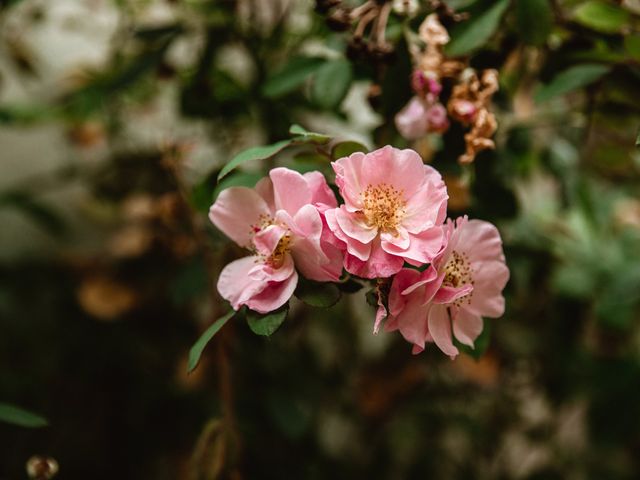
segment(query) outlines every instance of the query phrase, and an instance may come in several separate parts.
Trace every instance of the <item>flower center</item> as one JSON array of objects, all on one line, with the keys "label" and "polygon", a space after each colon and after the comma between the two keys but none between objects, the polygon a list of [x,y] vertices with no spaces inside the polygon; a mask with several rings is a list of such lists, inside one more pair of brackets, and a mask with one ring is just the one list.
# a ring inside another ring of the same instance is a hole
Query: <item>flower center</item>
[{"label": "flower center", "polygon": [[[258,253],[257,248],[252,244],[250,248],[259,258],[257,262],[261,263],[265,263],[275,268],[281,267],[284,262],[286,254],[291,250],[292,242],[292,237],[287,225],[279,224],[288,231],[281,238],[271,254],[268,256]],[[261,231],[266,228],[277,223],[274,218],[265,214],[261,214],[257,223],[251,226],[251,235],[254,236]]]},{"label": "flower center", "polygon": [[384,232],[394,233],[405,215],[406,211],[405,209],[406,205],[402,192],[397,190],[392,186],[383,183],[373,186],[370,184],[362,194],[363,208],[363,212],[366,222],[370,226],[374,226]]},{"label": "flower center", "polygon": [[273,267],[278,269],[284,263],[285,255],[290,251],[291,243],[291,235],[288,233],[281,238],[273,252],[269,257],[265,259],[265,262],[269,264]]},{"label": "flower center", "polygon": [[[474,285],[473,272],[466,254],[453,251],[450,258],[445,266],[445,276],[442,284],[455,288],[459,288],[467,284]],[[469,304],[474,291],[471,291],[470,293],[455,300],[454,305],[461,306],[463,302]]]}]

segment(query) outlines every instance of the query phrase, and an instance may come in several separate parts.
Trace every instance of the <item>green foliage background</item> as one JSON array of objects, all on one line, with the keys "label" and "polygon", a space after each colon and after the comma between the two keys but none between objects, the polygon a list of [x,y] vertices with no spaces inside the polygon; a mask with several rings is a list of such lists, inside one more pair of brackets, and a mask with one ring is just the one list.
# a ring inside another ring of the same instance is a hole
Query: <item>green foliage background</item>
[{"label": "green foliage background", "polygon": [[[274,157],[258,150],[253,157],[268,157],[221,173],[227,161],[246,148],[288,141],[292,123],[368,147],[408,144],[396,133],[392,118],[410,97],[410,64],[402,28],[417,28],[428,8],[411,21],[392,15],[386,37],[395,44],[395,60],[381,71],[365,61],[352,62],[345,56],[348,34],[331,32],[309,1],[260,0],[86,1],[80,23],[58,22],[59,28],[77,28],[105,12],[113,27],[108,36],[90,30],[105,58],[50,78],[62,58],[45,54],[41,27],[62,16],[68,2],[0,1],[0,244],[0,480],[26,478],[24,463],[33,454],[51,455],[60,462],[60,478],[238,479],[251,478],[633,479],[640,477],[640,153],[636,146],[640,124],[640,5],[635,0],[449,0],[450,7],[469,12],[469,20],[451,26],[450,55],[470,55],[473,67],[499,69],[501,89],[493,100],[499,123],[496,151],[483,153],[464,171],[455,161],[464,147],[460,129],[415,147],[451,181],[451,216],[464,213],[496,223],[502,232],[510,271],[505,317],[488,323],[475,351],[452,362],[433,347],[416,357],[398,334],[371,335],[374,313],[361,290],[325,310],[294,303],[284,324],[270,337],[256,336],[245,320],[230,319],[204,351],[198,370],[187,376],[189,348],[214,320],[228,311],[215,292],[215,276],[225,263],[241,254],[206,219],[207,208],[225,185],[253,185],[273,164],[329,172],[328,158],[304,140]],[[30,156],[18,162],[16,143],[30,144]],[[38,132],[54,130],[55,141],[40,140]],[[380,82],[381,95],[370,95],[372,82]],[[337,155],[362,146],[342,144]]]}]

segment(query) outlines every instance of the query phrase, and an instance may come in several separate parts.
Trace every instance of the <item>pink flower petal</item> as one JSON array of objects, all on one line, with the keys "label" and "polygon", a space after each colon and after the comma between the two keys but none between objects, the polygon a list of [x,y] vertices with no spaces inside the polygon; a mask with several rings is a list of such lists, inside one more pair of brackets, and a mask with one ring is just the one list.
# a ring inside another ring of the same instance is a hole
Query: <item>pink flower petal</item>
[{"label": "pink flower petal", "polygon": [[248,299],[264,290],[268,285],[267,280],[259,280],[249,276],[249,272],[255,267],[259,257],[249,256],[251,257],[245,257],[230,263],[223,269],[218,279],[217,288],[221,296],[225,299],[230,302],[233,309],[238,310]]},{"label": "pink flower petal", "polygon": [[315,205],[320,204],[329,208],[335,208],[338,206],[336,198],[333,192],[329,186],[323,174],[317,171],[313,171],[304,174],[303,176],[307,182],[312,195],[311,202]]},{"label": "pink flower petal", "polygon": [[424,183],[414,195],[407,200],[406,214],[402,222],[403,227],[407,229],[410,233],[418,233],[423,231],[436,225],[441,225],[445,218],[448,196],[446,187],[439,173],[429,166],[425,166],[427,176]]},{"label": "pink flower petal", "polygon": [[271,212],[276,212],[275,201],[274,196],[273,183],[268,176],[260,179],[256,184],[254,188],[257,193],[264,199],[269,208]]},{"label": "pink flower petal", "polygon": [[282,209],[293,215],[304,206],[311,203],[311,191],[305,179],[300,173],[283,167],[271,169],[269,175],[273,183],[274,195],[276,209]]},{"label": "pink flower petal", "polygon": [[471,347],[473,347],[475,341],[482,331],[483,327],[483,322],[481,317],[471,313],[464,309],[460,309],[453,320],[453,332],[456,339],[462,343]]},{"label": "pink flower petal", "polygon": [[349,238],[357,240],[364,244],[369,243],[377,236],[378,232],[376,228],[368,226],[365,222],[363,217],[357,214],[350,213],[341,207],[335,211],[335,217],[340,228]]},{"label": "pink flower petal", "polygon": [[415,95],[395,117],[395,124],[398,131],[406,140],[414,140],[426,135],[428,126],[427,110],[423,100]]},{"label": "pink flower petal", "polygon": [[259,253],[266,256],[271,255],[282,238],[288,231],[279,225],[270,225],[256,233],[253,239],[253,243]]},{"label": "pink flower petal", "polygon": [[446,307],[442,305],[434,305],[429,309],[428,320],[428,330],[436,345],[447,355],[454,358],[458,355],[459,351],[453,344],[452,340],[451,323],[448,312]]},{"label": "pink flower petal", "polygon": [[362,210],[362,203],[361,194],[367,185],[362,183],[362,173],[363,165],[367,159],[366,155],[361,152],[357,152],[331,163],[336,175],[336,183],[345,202],[345,207],[350,211]]},{"label": "pink flower petal", "polygon": [[294,270],[291,276],[281,282],[270,282],[264,290],[247,301],[247,305],[250,309],[260,313],[267,313],[276,310],[285,304],[291,297],[297,285],[298,279],[298,275]]},{"label": "pink flower petal", "polygon": [[214,204],[210,207],[209,218],[216,227],[240,246],[250,247],[253,233],[252,226],[259,224],[262,216],[271,217],[271,212],[263,198],[253,190],[245,187],[231,187],[222,191]]},{"label": "pink flower petal", "polygon": [[443,242],[443,233],[441,227],[434,227],[416,235],[410,234],[410,246],[406,249],[402,249],[391,243],[387,242],[382,242],[382,248],[388,253],[393,255],[400,256],[410,263],[415,263],[417,266],[426,263],[430,263],[441,250]]},{"label": "pink flower petal", "polygon": [[467,222],[460,230],[457,249],[458,248],[469,253],[469,261],[474,262],[484,260],[500,260],[504,261],[504,255],[502,249],[502,243],[500,235],[496,227],[492,223],[474,219]]},{"label": "pink flower petal", "polygon": [[[364,278],[387,278],[398,272],[402,267],[404,262],[402,258],[387,254],[380,246],[379,240],[365,246],[371,248],[371,252],[367,260],[364,261],[348,253],[345,257],[345,269],[354,275]],[[349,243],[348,247],[352,246]]]},{"label": "pink flower petal", "polygon": [[424,348],[428,327],[427,317],[429,308],[422,304],[420,295],[411,295],[401,313],[397,316],[398,322],[398,328],[403,337],[409,342],[423,349]]},{"label": "pink flower petal", "polygon": [[434,303],[445,304],[449,304],[455,302],[456,300],[465,296],[472,292],[474,288],[471,284],[466,284],[458,288],[450,286],[442,285],[438,290],[433,299]]}]

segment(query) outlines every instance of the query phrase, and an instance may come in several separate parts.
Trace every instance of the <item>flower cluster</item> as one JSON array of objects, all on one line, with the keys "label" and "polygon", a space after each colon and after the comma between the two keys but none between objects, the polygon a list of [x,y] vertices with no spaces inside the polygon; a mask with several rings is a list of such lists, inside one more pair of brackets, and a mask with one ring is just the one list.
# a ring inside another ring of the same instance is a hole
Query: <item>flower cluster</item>
[{"label": "flower cluster", "polygon": [[369,153],[356,152],[332,163],[337,187],[344,202],[340,206],[323,175],[317,171],[303,174],[284,168],[275,168],[253,188],[233,187],[224,190],[210,209],[210,220],[223,232],[239,245],[248,249],[252,254],[224,267],[218,282],[218,291],[237,310],[244,305],[257,312],[266,313],[282,307],[293,294],[300,274],[308,279],[323,282],[338,282],[344,270],[350,275],[375,282],[379,305],[374,328],[376,333],[386,317],[385,331],[398,330],[413,346],[414,354],[423,351],[426,342],[433,342],[447,355],[454,357],[459,353],[451,338],[471,347],[482,329],[482,317],[500,317],[504,310],[503,289],[509,277],[499,233],[491,223],[463,218],[446,221],[448,194],[441,175],[433,168],[425,164],[416,152],[387,146]]},{"label": "flower cluster", "polygon": [[[465,135],[466,151],[458,160],[462,163],[469,163],[473,161],[477,153],[485,149],[495,148],[492,137],[498,126],[494,115],[489,109],[492,96],[498,89],[497,71],[489,69],[479,74],[462,61],[447,58],[444,53],[444,47],[450,40],[449,34],[439,20],[438,15],[434,13],[426,17],[419,29],[417,38],[410,38],[409,44],[414,68],[411,79],[412,88],[415,94],[409,102],[396,116],[395,121],[397,129],[403,137],[409,140],[415,140],[429,133],[444,133],[450,126],[450,117],[469,130]],[[441,98],[445,81],[451,83],[451,91],[446,102]]]}]

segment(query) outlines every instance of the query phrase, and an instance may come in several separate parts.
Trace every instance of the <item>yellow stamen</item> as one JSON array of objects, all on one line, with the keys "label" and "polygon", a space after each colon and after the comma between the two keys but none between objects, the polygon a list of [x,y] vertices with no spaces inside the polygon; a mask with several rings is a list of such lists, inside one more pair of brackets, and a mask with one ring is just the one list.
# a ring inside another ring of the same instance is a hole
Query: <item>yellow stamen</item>
[{"label": "yellow stamen", "polygon": [[366,222],[369,226],[376,227],[383,232],[391,233],[395,233],[398,226],[406,214],[406,203],[403,197],[403,192],[397,190],[392,186],[383,183],[373,186],[370,184],[362,194],[363,212]]}]

